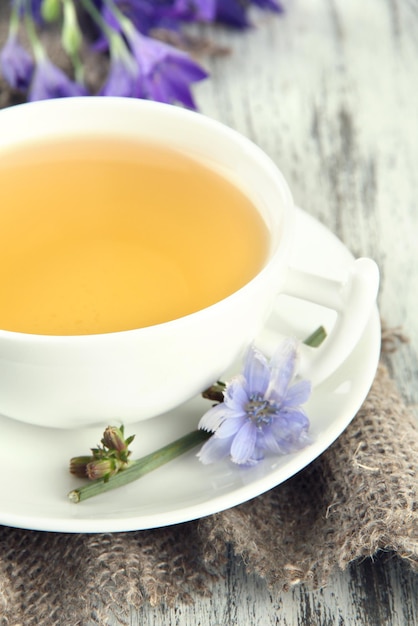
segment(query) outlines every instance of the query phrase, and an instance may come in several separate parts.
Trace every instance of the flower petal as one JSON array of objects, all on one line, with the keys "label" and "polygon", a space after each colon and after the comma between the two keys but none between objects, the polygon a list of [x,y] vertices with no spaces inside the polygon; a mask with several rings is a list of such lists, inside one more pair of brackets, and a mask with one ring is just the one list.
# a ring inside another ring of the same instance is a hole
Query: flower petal
[{"label": "flower petal", "polygon": [[283,412],[280,417],[274,420],[271,425],[271,430],[283,454],[288,453],[304,446],[307,442],[307,434],[309,426],[309,420],[304,412],[300,410],[292,410],[294,411]]},{"label": "flower petal", "polygon": [[308,418],[304,410],[299,407],[298,409],[291,409],[283,413],[286,418],[287,418],[289,426],[289,430],[293,432],[301,432],[301,431],[309,428],[310,423]]},{"label": "flower petal", "polygon": [[232,410],[237,411],[244,411],[249,399],[248,394],[245,387],[246,382],[244,377],[242,376],[236,376],[228,383],[224,392],[224,402],[226,406]]},{"label": "flower petal", "polygon": [[98,95],[103,96],[141,97],[142,93],[139,67],[135,58],[130,52],[125,43],[121,35],[114,33],[110,40],[110,66],[107,78]]},{"label": "flower petal", "polygon": [[288,387],[294,377],[296,366],[298,351],[297,353],[298,342],[292,338],[286,338],[278,347],[271,358],[270,365],[271,373],[269,386],[265,396],[269,397],[273,394],[276,400],[281,401],[285,395]]},{"label": "flower petal", "polygon": [[296,407],[301,405],[305,403],[308,399],[311,393],[311,385],[310,381],[306,380],[301,380],[290,386],[287,391],[285,398],[285,402],[286,406],[291,407]]},{"label": "flower petal", "polygon": [[217,0],[175,0],[173,4],[173,13],[176,17],[184,20],[197,21],[213,21],[215,17]]},{"label": "flower petal", "polygon": [[171,103],[177,101],[192,109],[196,108],[191,92],[186,82],[176,79],[176,67],[168,62],[156,69],[152,76],[147,78],[146,83],[148,91],[148,96],[157,101],[167,103]]},{"label": "flower petal", "polygon": [[[158,82],[165,86],[164,101],[168,102],[172,102],[177,100],[190,108],[197,109],[189,86],[190,83],[202,80],[208,77],[208,73],[186,56],[176,57],[177,58],[168,57],[165,63],[160,65],[157,74],[159,73]],[[155,76],[149,87],[151,87],[157,80]]]},{"label": "flower petal", "polygon": [[249,27],[249,22],[246,14],[247,10],[247,5],[236,0],[222,0],[222,2],[218,2],[216,17],[217,21],[222,22],[231,26],[242,29]]},{"label": "flower petal", "polygon": [[0,52],[0,66],[4,77],[12,88],[20,90],[26,90],[30,84],[34,69],[34,63],[31,56],[21,45],[18,40],[17,35],[11,34]]},{"label": "flower petal", "polygon": [[284,8],[281,3],[277,2],[277,0],[252,0],[253,3],[263,9],[270,10],[277,13],[282,13],[284,12]]},{"label": "flower petal", "polygon": [[220,438],[225,438],[233,436],[241,429],[247,420],[246,414],[244,414],[237,416],[229,417],[222,422],[222,423],[217,429],[215,433],[215,437]]},{"label": "flower petal", "polygon": [[274,454],[282,454],[282,449],[274,435],[273,429],[269,426],[268,426],[258,432],[257,443],[257,448],[260,450],[268,450]]},{"label": "flower petal", "polygon": [[[177,80],[181,78],[185,82],[196,82],[208,78],[208,73],[199,65],[193,61],[190,57],[185,54],[181,54],[177,53],[176,57],[169,56],[168,58],[173,66],[168,69],[177,75]],[[173,61],[177,63],[174,65]]]},{"label": "flower petal", "polygon": [[139,75],[137,71],[123,63],[119,58],[111,64],[108,76],[98,95],[103,96],[136,97],[140,94],[140,88]]},{"label": "flower petal", "polygon": [[88,95],[87,90],[80,84],[71,80],[66,74],[46,57],[38,62],[33,75],[33,79],[30,87],[28,101],[34,101],[53,98],[57,98],[79,96],[84,96]]},{"label": "flower petal", "polygon": [[257,436],[257,430],[254,424],[248,419],[235,436],[232,442],[231,449],[231,458],[234,463],[241,464],[247,463],[252,457],[255,447]]},{"label": "flower petal", "polygon": [[269,368],[267,360],[263,354],[253,346],[250,346],[246,354],[244,362],[243,374],[247,384],[247,392],[249,396],[255,394],[264,395],[268,387],[270,376]]},{"label": "flower petal", "polygon": [[216,462],[221,460],[228,456],[229,456],[231,443],[231,439],[219,439],[212,436],[209,440],[205,442],[200,450],[196,455],[203,464],[208,464]]},{"label": "flower petal", "polygon": [[185,53],[170,45],[139,33],[132,25],[127,28],[125,23],[125,33],[131,50],[137,61],[143,81],[146,96],[159,101],[169,103],[179,101],[191,108],[196,108],[190,89],[190,84],[207,77],[207,73]]},{"label": "flower petal", "polygon": [[215,432],[227,417],[230,412],[224,403],[219,403],[214,406],[207,411],[201,418],[198,425],[198,428],[210,432]]}]

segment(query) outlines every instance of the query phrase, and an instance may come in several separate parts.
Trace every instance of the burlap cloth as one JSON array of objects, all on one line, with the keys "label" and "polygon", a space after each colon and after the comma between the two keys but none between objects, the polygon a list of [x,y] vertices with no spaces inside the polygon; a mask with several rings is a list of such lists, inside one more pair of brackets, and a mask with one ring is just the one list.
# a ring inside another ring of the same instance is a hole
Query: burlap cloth
[{"label": "burlap cloth", "polygon": [[155,530],[104,534],[60,534],[0,527],[0,626],[62,626],[64,615],[66,626],[83,625],[94,622],[104,626],[110,613],[127,624],[130,605],[173,603],[209,593],[216,578],[223,575],[227,556],[232,553],[242,561],[248,573],[256,573],[276,593],[302,582],[318,587],[325,585],[333,569],[344,568],[353,560],[373,555],[379,550],[394,551],[418,571],[418,478],[418,426],[416,418],[404,404],[385,366],[381,363],[371,390],[360,411],[340,438],[314,462],[288,481],[247,503],[197,521]]},{"label": "burlap cloth", "polygon": [[[301,582],[324,586],[334,568],[345,568],[351,561],[384,550],[392,550],[418,570],[418,514],[417,505],[418,427],[416,419],[404,404],[385,367],[381,362],[372,388],[361,410],[341,437],[318,459],[292,479],[251,501],[229,510],[197,521],[155,530],[96,535],[47,533],[0,527],[0,626],[28,626],[81,625],[93,622],[103,625],[107,623],[106,615],[113,613],[122,622],[128,621],[129,605],[173,603],[179,600],[191,600],[197,594],[208,594],[217,577],[222,576],[227,555],[232,553],[242,560],[248,572],[257,573],[275,593]],[[0,108],[23,100],[19,94],[10,92],[0,77]],[[104,74],[103,69],[92,60],[88,74],[91,84],[99,84]],[[5,38],[5,23],[0,20],[0,47]],[[48,41],[54,60],[54,39]]]}]

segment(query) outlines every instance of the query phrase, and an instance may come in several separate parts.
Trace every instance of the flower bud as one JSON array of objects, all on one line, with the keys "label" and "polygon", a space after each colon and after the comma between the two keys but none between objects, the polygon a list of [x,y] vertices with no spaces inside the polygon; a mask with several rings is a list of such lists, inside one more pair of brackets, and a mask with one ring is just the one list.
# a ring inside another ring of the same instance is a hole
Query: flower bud
[{"label": "flower bud", "polygon": [[93,457],[91,456],[80,456],[78,457],[73,457],[70,461],[70,473],[80,478],[87,478],[87,465],[92,461]]},{"label": "flower bud", "polygon": [[86,467],[86,473],[87,477],[91,480],[102,478],[105,480],[111,476],[117,473],[119,468],[116,460],[111,458],[105,458],[98,460],[94,460],[88,463]]},{"label": "flower bud", "polygon": [[59,18],[61,10],[61,0],[42,0],[41,9],[41,16],[45,22],[54,22]]},{"label": "flower bud", "polygon": [[66,53],[71,57],[79,51],[82,45],[83,37],[78,22],[73,0],[64,0],[63,9],[64,7],[63,20],[63,24],[61,36],[61,43]]},{"label": "flower bud", "polygon": [[127,444],[124,437],[123,429],[116,427],[108,426],[104,432],[102,440],[103,445],[110,450],[114,450],[120,452],[127,450]]}]

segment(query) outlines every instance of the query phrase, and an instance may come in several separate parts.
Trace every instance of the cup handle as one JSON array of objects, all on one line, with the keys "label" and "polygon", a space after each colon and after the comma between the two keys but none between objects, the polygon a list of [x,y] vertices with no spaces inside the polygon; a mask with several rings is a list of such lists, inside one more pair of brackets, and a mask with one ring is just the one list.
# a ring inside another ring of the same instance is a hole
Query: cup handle
[{"label": "cup handle", "polygon": [[301,376],[310,380],[313,386],[318,385],[331,375],[346,359],[359,341],[374,308],[376,301],[379,283],[379,270],[375,262],[368,258],[359,258],[353,262],[348,271],[348,275],[343,281],[339,281],[315,275],[292,268],[288,269],[282,293],[294,297],[310,301],[336,311],[337,315],[336,321],[329,335],[320,347],[314,348],[303,345],[301,351],[300,367],[298,371]]}]

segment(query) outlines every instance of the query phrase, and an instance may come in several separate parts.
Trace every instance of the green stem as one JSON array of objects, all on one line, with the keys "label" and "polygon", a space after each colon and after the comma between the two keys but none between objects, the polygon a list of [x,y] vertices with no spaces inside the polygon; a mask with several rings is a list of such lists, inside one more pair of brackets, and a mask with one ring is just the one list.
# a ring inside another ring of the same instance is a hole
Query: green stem
[{"label": "green stem", "polygon": [[118,7],[113,0],[103,0],[109,10],[111,11],[116,19],[119,23],[121,27],[125,34],[129,34],[133,27],[133,25],[130,19],[120,11]]},{"label": "green stem", "polygon": [[130,57],[129,50],[125,41],[122,37],[119,32],[108,25],[103,18],[100,13],[91,1],[92,0],[81,0],[82,3],[86,10],[95,21],[105,36],[108,42],[111,56],[115,58],[119,57],[124,59],[127,64],[134,61]]},{"label": "green stem", "polygon": [[[46,58],[46,53],[44,48],[37,34],[34,21],[32,17],[31,10],[29,4],[27,4],[27,9],[26,9],[24,18],[25,20],[25,27],[37,64]],[[28,3],[28,0],[25,1]]]},{"label": "green stem", "polygon": [[130,463],[128,467],[115,475],[110,477],[106,482],[104,479],[96,479],[81,487],[73,490],[67,495],[72,502],[77,503],[94,496],[130,483],[174,459],[207,440],[213,434],[202,430],[195,430],[156,451]]},{"label": "green stem", "polygon": [[20,23],[20,12],[21,6],[20,2],[15,2],[17,3],[12,3],[11,14],[9,24],[9,35],[12,36],[16,35],[19,29]]},{"label": "green stem", "polygon": [[114,33],[116,33],[106,22],[103,18],[100,12],[91,0],[80,0],[85,9],[96,23],[110,42]]},{"label": "green stem", "polygon": [[82,34],[77,19],[76,7],[75,6],[73,0],[62,0],[63,10],[63,25],[61,37],[61,41],[64,49],[68,55],[72,64],[76,81],[81,84],[84,84],[84,66],[80,55],[80,51],[82,44]]},{"label": "green stem", "polygon": [[327,335],[325,328],[322,326],[320,326],[310,335],[305,339],[303,343],[311,347],[319,347],[325,339]]}]

